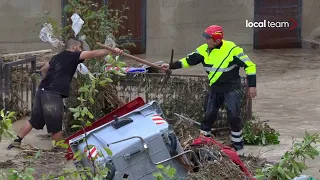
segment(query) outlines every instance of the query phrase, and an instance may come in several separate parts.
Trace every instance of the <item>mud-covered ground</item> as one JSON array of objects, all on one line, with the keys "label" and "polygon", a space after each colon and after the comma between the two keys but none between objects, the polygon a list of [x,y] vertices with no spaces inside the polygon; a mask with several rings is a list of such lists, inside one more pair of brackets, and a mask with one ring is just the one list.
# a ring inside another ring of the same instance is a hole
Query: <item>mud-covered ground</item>
[{"label": "mud-covered ground", "polygon": [[[32,130],[30,134],[23,140],[23,150],[15,148],[8,150],[6,149],[11,141],[7,138],[1,141],[0,146],[0,170],[12,168],[19,169],[26,167],[30,167],[36,169],[35,175],[36,179],[40,179],[43,174],[48,174],[56,175],[62,172],[63,168],[73,168],[72,166],[68,166],[66,161],[62,152],[49,152],[51,149],[51,139],[47,135],[46,130],[39,130],[41,131]],[[26,117],[14,123],[13,129],[16,133],[21,128],[28,118]],[[39,156],[35,161],[34,158],[39,148],[41,152]]]}]

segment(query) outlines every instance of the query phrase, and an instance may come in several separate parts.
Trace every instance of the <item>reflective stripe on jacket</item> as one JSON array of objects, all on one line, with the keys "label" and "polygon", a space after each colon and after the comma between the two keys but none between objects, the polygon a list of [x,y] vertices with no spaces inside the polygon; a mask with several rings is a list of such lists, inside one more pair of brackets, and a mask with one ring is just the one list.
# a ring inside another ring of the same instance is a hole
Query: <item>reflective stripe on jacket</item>
[{"label": "reflective stripe on jacket", "polygon": [[[203,64],[204,70],[208,73],[208,77],[210,86],[214,84],[227,83],[239,79],[239,68],[243,66],[248,77],[248,81],[249,87],[256,87],[256,66],[244,52],[243,49],[237,46],[233,42],[229,41],[223,40],[221,48],[215,48],[210,51],[207,44],[204,44],[199,47],[192,53],[188,55],[184,58],[180,60],[182,68],[187,68],[194,65],[201,63]],[[217,69],[221,63],[220,67],[217,71]]]}]

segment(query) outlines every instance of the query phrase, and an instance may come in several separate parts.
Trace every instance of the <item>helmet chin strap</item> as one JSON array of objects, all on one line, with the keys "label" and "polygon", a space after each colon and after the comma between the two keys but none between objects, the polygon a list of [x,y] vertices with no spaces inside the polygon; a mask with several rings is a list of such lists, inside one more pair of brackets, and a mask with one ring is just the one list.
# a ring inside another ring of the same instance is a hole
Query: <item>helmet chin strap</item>
[{"label": "helmet chin strap", "polygon": [[215,46],[220,45],[222,42],[222,40],[218,40],[218,42],[214,40],[214,42]]}]

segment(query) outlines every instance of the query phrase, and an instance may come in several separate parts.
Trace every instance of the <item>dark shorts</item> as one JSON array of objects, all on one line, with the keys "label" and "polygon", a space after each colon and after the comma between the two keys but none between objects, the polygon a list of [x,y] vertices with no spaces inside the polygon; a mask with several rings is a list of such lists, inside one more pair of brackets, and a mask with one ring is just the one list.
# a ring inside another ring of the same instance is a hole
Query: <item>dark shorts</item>
[{"label": "dark shorts", "polygon": [[48,133],[56,133],[62,130],[62,123],[64,108],[63,99],[60,94],[55,93],[40,89],[36,92],[36,94],[30,120],[29,121],[33,128],[38,129],[43,129],[44,125],[46,125]]}]

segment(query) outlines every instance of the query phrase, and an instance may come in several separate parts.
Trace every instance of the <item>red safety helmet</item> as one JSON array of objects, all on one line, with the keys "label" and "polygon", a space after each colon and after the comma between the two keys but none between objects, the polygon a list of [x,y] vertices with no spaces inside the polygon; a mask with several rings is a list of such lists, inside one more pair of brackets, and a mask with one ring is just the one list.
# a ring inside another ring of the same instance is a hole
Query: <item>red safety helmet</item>
[{"label": "red safety helmet", "polygon": [[212,25],[207,28],[206,29],[204,33],[203,34],[204,37],[207,38],[212,38],[214,40],[215,44],[220,44],[222,42],[223,36],[223,30],[221,26],[216,25]]}]

